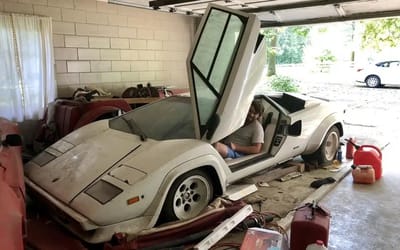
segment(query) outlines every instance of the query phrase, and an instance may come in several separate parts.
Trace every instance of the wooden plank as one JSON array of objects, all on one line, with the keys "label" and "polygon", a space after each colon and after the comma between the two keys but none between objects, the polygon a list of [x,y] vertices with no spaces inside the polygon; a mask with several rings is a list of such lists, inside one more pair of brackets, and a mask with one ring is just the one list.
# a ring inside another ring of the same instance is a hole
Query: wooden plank
[{"label": "wooden plank", "polygon": [[224,196],[224,198],[235,201],[240,199],[252,193],[257,191],[257,188],[255,184],[243,184],[241,185],[235,184],[228,186]]},{"label": "wooden plank", "polygon": [[251,176],[242,179],[242,182],[247,183],[258,183],[260,182],[267,183],[274,180],[278,179],[290,173],[295,172],[300,172],[300,173],[304,172],[304,163],[296,161],[289,161],[279,165],[272,169],[267,169],[259,172]]},{"label": "wooden plank", "polygon": [[275,169],[268,172],[265,176],[264,180],[265,182],[269,182],[273,180],[275,180],[284,176],[292,172],[297,171],[298,171],[298,166],[289,166],[291,167],[279,168]]}]

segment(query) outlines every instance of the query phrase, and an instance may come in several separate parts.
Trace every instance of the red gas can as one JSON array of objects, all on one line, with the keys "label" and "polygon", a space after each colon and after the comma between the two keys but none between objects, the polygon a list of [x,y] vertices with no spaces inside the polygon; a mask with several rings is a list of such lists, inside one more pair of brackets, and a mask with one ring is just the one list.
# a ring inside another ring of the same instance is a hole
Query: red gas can
[{"label": "red gas can", "polygon": [[357,166],[362,165],[371,165],[373,168],[375,172],[375,180],[377,180],[381,178],[382,174],[382,154],[380,150],[380,149],[375,146],[371,145],[362,145],[354,154],[353,164]]},{"label": "red gas can", "polygon": [[330,219],[330,214],[328,210],[314,203],[306,203],[303,207],[297,208],[295,213],[291,224],[290,235],[290,250],[305,250],[307,246],[319,240],[323,241],[324,245],[328,246],[329,231]]},{"label": "red gas can", "polygon": [[373,167],[369,165],[363,165],[357,166],[353,165],[354,167],[352,171],[353,181],[354,183],[367,184],[373,184],[375,181],[375,172]]},{"label": "red gas can", "polygon": [[346,158],[349,159],[353,159],[354,154],[355,150],[355,138],[350,138],[347,140],[346,149]]}]

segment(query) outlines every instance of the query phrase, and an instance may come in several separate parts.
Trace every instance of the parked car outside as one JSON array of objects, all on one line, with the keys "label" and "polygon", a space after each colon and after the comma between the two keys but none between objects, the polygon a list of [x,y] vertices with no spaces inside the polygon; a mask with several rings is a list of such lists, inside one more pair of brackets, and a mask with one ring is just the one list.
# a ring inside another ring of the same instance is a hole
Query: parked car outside
[{"label": "parked car outside", "polygon": [[357,69],[356,76],[356,81],[359,82],[364,83],[369,87],[374,88],[381,87],[385,85],[400,85],[400,60],[389,60],[387,61],[383,61],[368,65],[368,66]]},{"label": "parked car outside", "polygon": [[[302,95],[282,93],[256,95],[255,88],[262,81],[266,71],[266,45],[264,37],[260,33],[260,22],[256,15],[210,4],[199,26],[195,41],[187,61],[189,78],[190,96],[172,96],[140,107],[115,118],[93,122],[70,133],[49,147],[25,165],[25,181],[32,197],[37,198],[56,220],[84,240],[91,243],[108,241],[116,231],[133,235],[167,221],[190,219],[198,215],[214,197],[223,195],[238,180],[291,159],[299,155],[324,163],[333,162],[339,145],[339,140],[343,133],[342,114],[325,101]],[[263,124],[265,131],[264,145],[261,153],[234,159],[223,159],[212,145],[232,133],[243,125],[253,98],[259,99],[264,104]]]}]

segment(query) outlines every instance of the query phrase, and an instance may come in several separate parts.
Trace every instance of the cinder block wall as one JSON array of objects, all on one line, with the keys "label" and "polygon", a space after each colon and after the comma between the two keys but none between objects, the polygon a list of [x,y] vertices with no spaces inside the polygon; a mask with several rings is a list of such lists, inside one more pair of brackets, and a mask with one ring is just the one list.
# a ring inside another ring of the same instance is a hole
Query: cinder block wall
[{"label": "cinder block wall", "polygon": [[8,12],[30,14],[52,17],[53,25],[53,37],[56,77],[59,97],[71,97],[73,92],[76,88],[86,86],[95,88],[99,87],[115,95],[121,95],[122,91],[128,87],[135,86],[139,83],[145,84],[149,81],[153,86],[162,85],[173,86],[179,88],[187,88],[186,57],[194,37],[195,27],[198,20],[194,17],[148,10],[111,4],[94,0],[0,0],[0,12]]}]

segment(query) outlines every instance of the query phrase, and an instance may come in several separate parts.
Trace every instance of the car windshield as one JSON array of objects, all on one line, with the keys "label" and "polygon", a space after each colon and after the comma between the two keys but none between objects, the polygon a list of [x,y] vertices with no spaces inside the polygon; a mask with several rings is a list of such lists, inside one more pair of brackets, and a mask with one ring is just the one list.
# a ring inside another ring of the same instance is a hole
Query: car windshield
[{"label": "car windshield", "polygon": [[184,139],[195,138],[192,108],[190,98],[181,96],[173,96],[135,109],[109,121],[109,128],[141,136],[142,139],[149,138],[157,140]]}]

